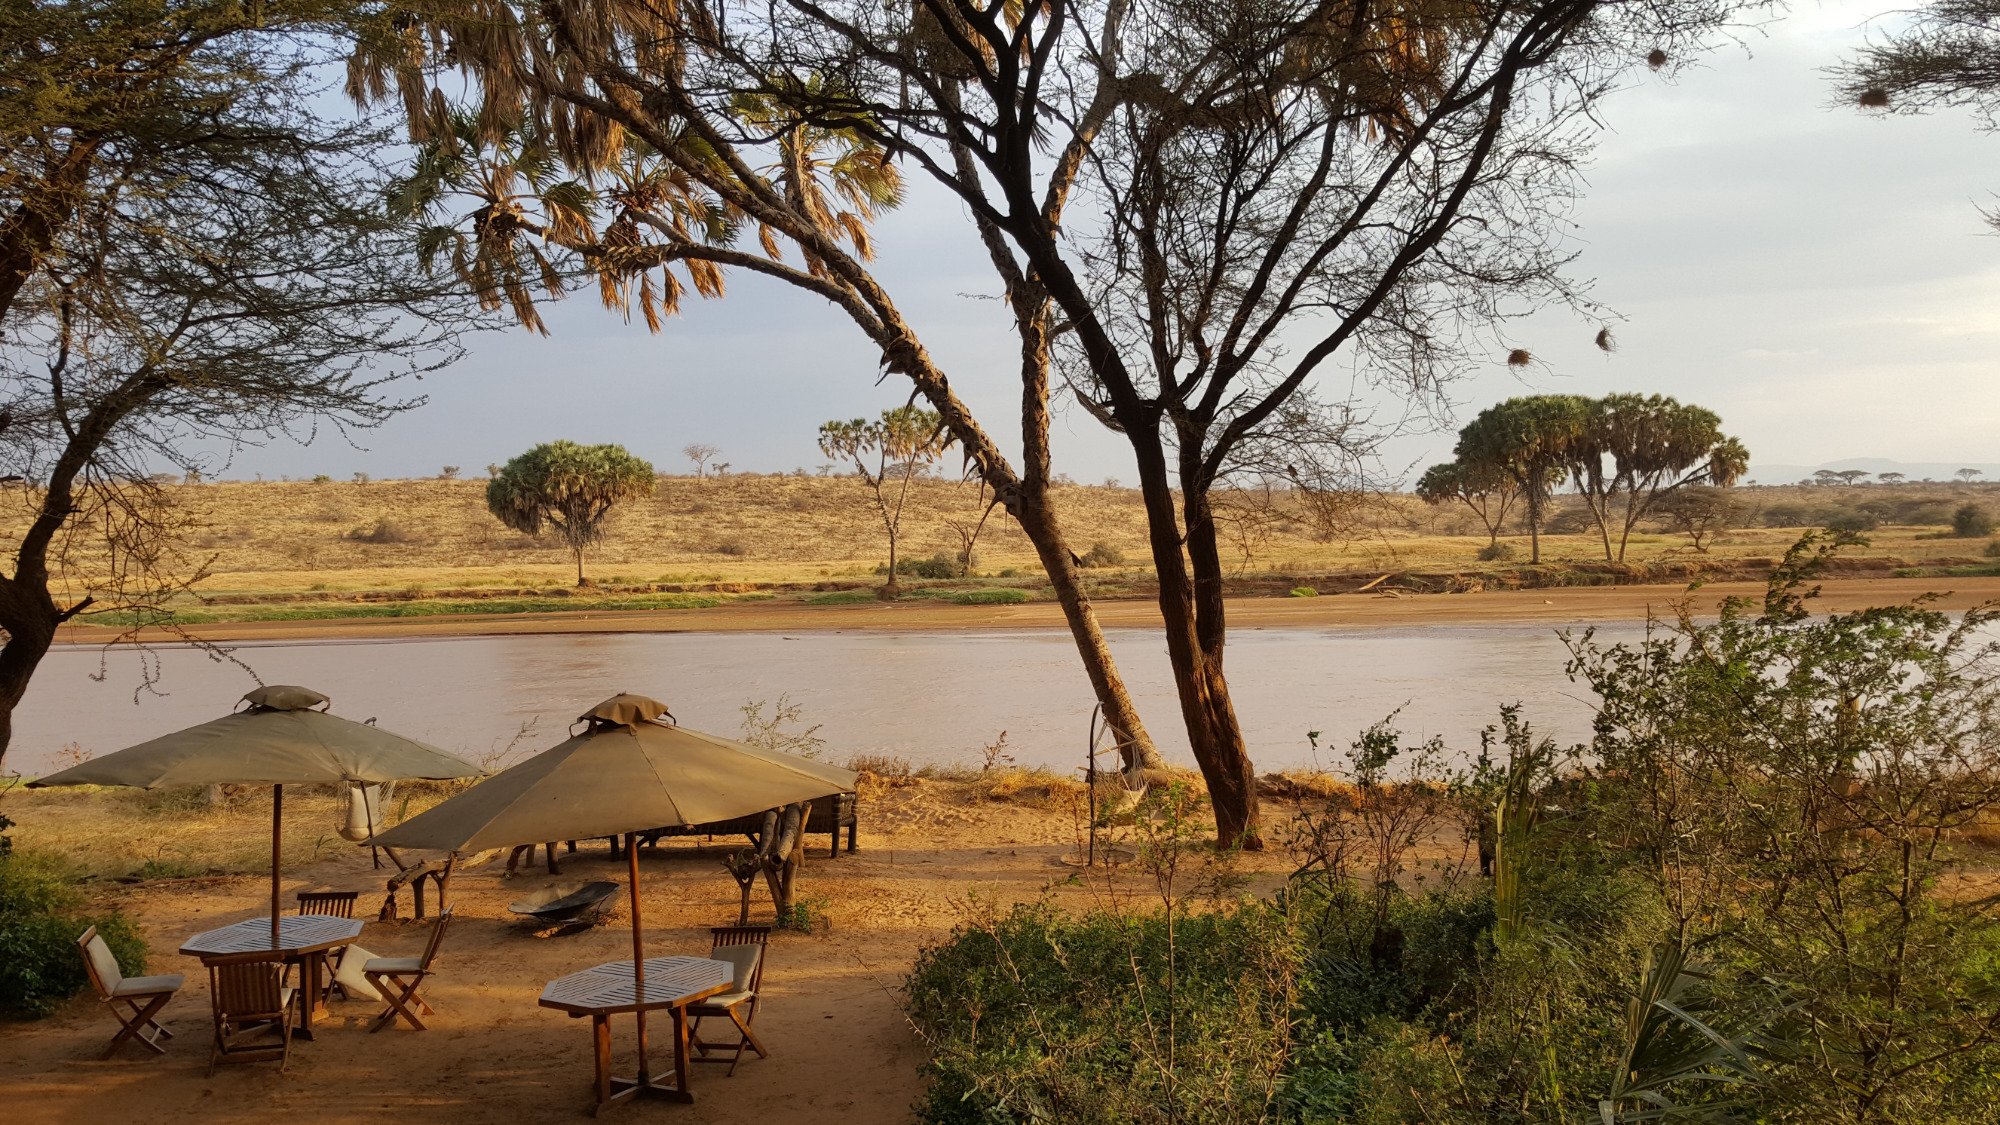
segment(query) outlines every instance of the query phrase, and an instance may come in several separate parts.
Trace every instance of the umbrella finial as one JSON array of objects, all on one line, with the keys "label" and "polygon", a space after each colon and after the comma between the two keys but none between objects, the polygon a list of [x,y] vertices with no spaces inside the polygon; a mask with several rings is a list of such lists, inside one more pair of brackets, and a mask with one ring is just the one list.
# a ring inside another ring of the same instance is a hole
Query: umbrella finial
[{"label": "umbrella finial", "polygon": [[579,716],[579,721],[616,726],[630,726],[659,719],[663,715],[672,721],[672,715],[666,705],[648,697],[627,693],[621,693],[602,702]]},{"label": "umbrella finial", "polygon": [[257,688],[243,696],[241,701],[266,710],[289,711],[309,710],[329,704],[329,697],[305,687],[285,685],[270,685]]}]

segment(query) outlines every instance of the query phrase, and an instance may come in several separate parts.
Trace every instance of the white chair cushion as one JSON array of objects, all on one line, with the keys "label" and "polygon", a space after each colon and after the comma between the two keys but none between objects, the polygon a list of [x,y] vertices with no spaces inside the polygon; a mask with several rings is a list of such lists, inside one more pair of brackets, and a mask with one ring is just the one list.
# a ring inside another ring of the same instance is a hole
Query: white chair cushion
[{"label": "white chair cushion", "polygon": [[335,965],[332,978],[350,998],[367,998],[375,995],[375,990],[367,982],[363,974],[364,968],[370,961],[382,960],[361,946],[348,945]]},{"label": "white chair cushion", "polygon": [[158,975],[143,977],[122,979],[112,991],[112,997],[119,998],[133,996],[147,996],[175,992],[184,985],[184,977],[177,975]]},{"label": "white chair cushion", "polygon": [[422,970],[422,957],[373,957],[362,963],[362,971],[368,973],[399,974],[417,973]]},{"label": "white chair cushion", "polygon": [[725,1009],[750,1000],[755,994],[748,991],[736,991],[717,995],[689,1004],[689,1011],[694,1012],[705,1008],[712,1009]]},{"label": "white chair cushion", "polygon": [[710,955],[711,959],[730,963],[733,967],[733,987],[735,991],[747,991],[764,948],[760,945],[746,944],[714,947]]},{"label": "white chair cushion", "polygon": [[114,957],[101,935],[94,935],[84,948],[84,953],[97,978],[96,982],[108,996],[118,995],[118,989],[123,977]]}]

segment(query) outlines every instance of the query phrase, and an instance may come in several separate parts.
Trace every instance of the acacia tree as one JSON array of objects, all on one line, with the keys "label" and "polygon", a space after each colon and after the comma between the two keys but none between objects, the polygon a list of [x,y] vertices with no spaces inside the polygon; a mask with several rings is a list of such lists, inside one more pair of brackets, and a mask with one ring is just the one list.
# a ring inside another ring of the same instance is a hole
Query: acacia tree
[{"label": "acacia tree", "polygon": [[1548,499],[1565,478],[1572,450],[1584,431],[1591,401],[1580,396],[1543,395],[1510,399],[1484,410],[1461,430],[1455,451],[1458,461],[1471,471],[1496,474],[1513,482],[1523,498],[1531,543],[1531,562],[1540,563],[1540,531]]},{"label": "acacia tree", "polygon": [[1431,466],[1418,481],[1415,490],[1420,499],[1433,506],[1454,502],[1462,503],[1472,510],[1489,532],[1489,546],[1497,546],[1497,540],[1511,507],[1521,496],[1520,488],[1512,477],[1488,464],[1470,465],[1456,460]]},{"label": "acacia tree", "polygon": [[613,507],[624,499],[652,494],[657,479],[652,465],[615,444],[583,445],[565,440],[542,444],[510,460],[489,483],[486,495],[489,511],[509,528],[531,535],[539,535],[545,525],[553,529],[575,556],[578,587],[587,585],[583,562],[584,549],[605,539],[604,521]]},{"label": "acacia tree", "polygon": [[708,463],[720,454],[720,449],[714,445],[702,443],[691,443],[683,447],[682,454],[695,466],[697,479],[705,478]]},{"label": "acacia tree", "polygon": [[891,601],[900,595],[898,556],[902,517],[911,482],[935,464],[952,442],[937,413],[911,405],[885,410],[877,420],[828,421],[819,428],[818,444],[824,456],[852,463],[870,493],[889,540],[888,577],[878,596]]},{"label": "acacia tree", "polygon": [[[1249,3],[922,0],[688,4],[417,0],[370,33],[356,59],[357,90],[400,93],[419,141],[453,129],[448,94],[466,79],[482,144],[494,145],[517,120],[535,122],[568,167],[587,178],[607,176],[631,137],[698,189],[640,215],[639,245],[578,251],[614,267],[750,268],[831,300],[882,349],[885,367],[909,378],[1037,548],[1102,697],[1110,664],[1045,489],[1053,347],[1069,390],[1133,447],[1183,721],[1215,807],[1220,841],[1255,843],[1254,775],[1224,676],[1223,576],[1211,490],[1234,474],[1256,471],[1273,445],[1299,451],[1286,477],[1307,486],[1337,470],[1345,451],[1309,394],[1315,377],[1344,359],[1422,394],[1472,361],[1477,330],[1543,301],[1569,299],[1552,231],[1565,211],[1599,97],[1650,53],[1664,60],[1731,14],[1732,0],[1495,0],[1481,4]],[[1023,467],[1012,466],[956,394],[855,244],[811,202],[794,137],[848,136],[929,176],[963,205],[994,267],[1021,342]],[[708,206],[771,237],[760,256],[675,216]],[[1106,706],[1128,738],[1136,717],[1114,691]],[[802,264],[776,261],[782,240]]]},{"label": "acacia tree", "polygon": [[[25,485],[4,493],[22,530],[0,584],[0,755],[9,748],[12,715],[61,624],[81,618],[173,627],[172,598],[203,577],[206,561],[187,550],[193,519],[159,484],[163,464],[192,480],[235,446],[288,434],[309,440],[322,423],[342,430],[375,425],[416,402],[388,397],[387,382],[455,359],[457,334],[476,325],[476,308],[409,260],[413,226],[381,210],[389,136],[364,126],[331,124],[302,109],[316,94],[304,70],[314,57],[280,31],[189,34],[179,21],[199,15],[175,8],[111,5],[8,7],[8,20],[40,19],[31,45],[0,33],[10,72],[25,51],[45,60],[112,49],[123,39],[133,73],[151,76],[142,91],[109,54],[74,75],[52,115],[36,118],[37,99],[9,99],[0,126],[9,182],[5,308],[0,353],[0,459]],[[54,205],[35,169],[61,151],[79,158]],[[82,137],[62,106],[98,105],[102,135]],[[185,49],[162,56],[157,45],[172,39]]]},{"label": "acacia tree", "polygon": [[1607,561],[1624,559],[1632,530],[1668,496],[1685,487],[1701,484],[1724,488],[1734,484],[1748,468],[1748,453],[1739,441],[1721,433],[1719,416],[1710,411],[1660,395],[1613,394],[1589,403],[1587,411],[1564,456],[1565,470],[1597,524]]},{"label": "acacia tree", "polygon": [[[757,272],[834,303],[916,388],[966,454],[969,466],[1027,535],[1046,571],[1088,676],[1127,764],[1164,765],[1113,659],[1050,496],[1050,305],[1027,286],[1009,288],[1008,302],[1022,328],[1019,461],[1013,463],[957,396],[890,294],[870,273],[867,224],[899,198],[901,178],[885,147],[845,121],[817,128],[786,97],[732,92],[684,124],[678,118],[694,110],[684,97],[634,99],[635,82],[676,84],[694,42],[681,20],[705,23],[705,12],[637,3],[586,13],[495,0],[478,4],[407,3],[357,27],[360,39],[350,64],[349,92],[364,104],[395,97],[418,149],[411,176],[396,198],[407,208],[432,220],[418,247],[468,280],[488,308],[507,308],[531,330],[546,331],[536,303],[561,295],[573,274],[594,277],[607,308],[629,315],[635,304],[655,331],[689,288],[708,298],[723,294],[725,268]],[[471,107],[456,106],[438,86],[455,69],[473,79]],[[638,70],[603,79],[572,80],[605,66],[620,70]],[[756,251],[738,248],[738,236],[755,229]],[[584,43],[568,32],[582,24],[595,29]]]}]

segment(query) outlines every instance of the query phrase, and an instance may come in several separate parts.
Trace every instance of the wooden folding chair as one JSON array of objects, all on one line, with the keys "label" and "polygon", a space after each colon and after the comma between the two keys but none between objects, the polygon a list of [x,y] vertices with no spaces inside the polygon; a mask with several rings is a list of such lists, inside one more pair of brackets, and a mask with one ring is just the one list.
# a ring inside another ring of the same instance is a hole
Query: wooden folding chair
[{"label": "wooden folding chair", "polygon": [[351,891],[317,891],[313,892],[297,892],[298,914],[324,915],[350,919],[354,917],[355,905],[359,892]]},{"label": "wooden folding chair", "polygon": [[361,968],[364,977],[389,1005],[377,1018],[370,1031],[377,1032],[389,1026],[399,1014],[418,1030],[427,1029],[417,1013],[435,1015],[435,1011],[417,992],[429,975],[452,916],[452,910],[447,908],[439,914],[423,954],[416,958],[372,958]]},{"label": "wooden folding chair", "polygon": [[[746,926],[712,927],[712,959],[730,962],[735,969],[731,990],[687,1005],[686,1013],[694,1020],[690,1032],[690,1044],[697,1052],[693,1062],[729,1063],[728,1076],[732,1076],[746,1048],[754,1050],[760,1058],[768,1057],[768,1052],[752,1029],[771,928]],[[698,1034],[702,1017],[729,1018],[738,1034],[736,1043],[703,1041]],[[710,1050],[733,1052],[727,1057],[709,1057]]]},{"label": "wooden folding chair", "polygon": [[[286,1068],[296,1009],[302,1001],[298,989],[286,985],[287,967],[282,955],[266,951],[206,957],[215,1030],[209,1067],[211,1077],[220,1062],[250,1062],[278,1058],[281,1072]],[[274,1044],[264,1041],[274,1031],[278,1041]]]},{"label": "wooden folding chair", "polygon": [[185,979],[177,974],[130,978],[124,977],[106,943],[93,925],[78,938],[78,946],[91,983],[99,998],[122,1024],[121,1030],[112,1040],[103,1057],[109,1060],[127,1040],[139,1042],[159,1055],[166,1052],[157,1040],[172,1037],[172,1032],[157,1021],[157,1014],[183,985]]}]

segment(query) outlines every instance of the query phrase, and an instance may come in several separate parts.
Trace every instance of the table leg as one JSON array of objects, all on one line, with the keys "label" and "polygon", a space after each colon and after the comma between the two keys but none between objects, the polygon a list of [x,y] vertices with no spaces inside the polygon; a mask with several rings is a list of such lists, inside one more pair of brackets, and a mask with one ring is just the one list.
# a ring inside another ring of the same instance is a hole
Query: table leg
[{"label": "table leg", "polygon": [[677,1004],[671,1008],[675,1039],[674,1060],[677,1087],[691,1101],[693,1096],[690,1089],[690,1081],[692,1069],[690,1057],[690,1040],[688,1022],[685,1006]]},{"label": "table leg", "polygon": [[299,1024],[294,1033],[294,1037],[309,1040],[314,1039],[313,1022],[326,1013],[323,974],[324,954],[314,953],[301,957],[301,986],[304,992],[300,1008]]},{"label": "table leg", "polygon": [[[695,1097],[686,1089],[688,1044],[684,1012],[676,1006],[671,1012],[675,1028],[675,1078],[651,1075],[646,1049],[644,1012],[638,1013],[640,1053],[636,1075],[632,1077],[616,1076],[608,1079],[608,1094],[602,1095],[598,1108],[613,1103],[641,1097],[656,1097],[682,1103],[692,1103]],[[603,1049],[608,1060],[608,1038]]]},{"label": "table leg", "polygon": [[601,1107],[611,1100],[612,1042],[609,1016],[595,1013],[592,1017],[592,1028],[595,1064],[595,1090],[597,1105]]}]

